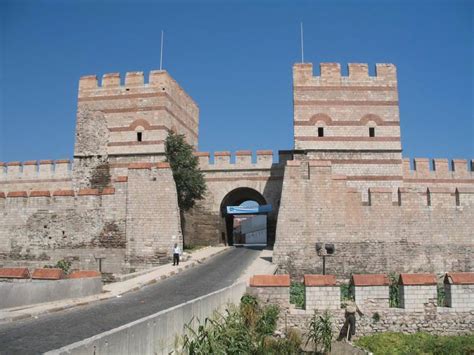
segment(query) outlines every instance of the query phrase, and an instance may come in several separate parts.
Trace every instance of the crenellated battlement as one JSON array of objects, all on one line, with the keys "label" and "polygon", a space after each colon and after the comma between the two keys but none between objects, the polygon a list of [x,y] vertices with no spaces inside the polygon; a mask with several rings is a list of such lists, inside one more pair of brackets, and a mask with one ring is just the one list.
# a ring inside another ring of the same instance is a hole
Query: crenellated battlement
[{"label": "crenellated battlement", "polygon": [[97,75],[90,75],[82,76],[79,81],[79,98],[84,99],[90,97],[94,97],[107,96],[121,94],[130,94],[158,92],[164,94],[168,94],[184,103],[186,110],[189,110],[191,115],[198,115],[199,111],[198,105],[194,101],[176,81],[164,70],[153,70],[149,72],[148,77],[142,71],[132,72],[126,72],[124,77],[119,73],[107,73],[102,75],[100,82]]},{"label": "crenellated battlement", "polygon": [[[466,172],[459,167],[467,167],[467,161],[454,159],[453,166],[458,169],[458,175],[454,176],[454,170],[450,176],[444,175],[440,177],[434,176],[434,180],[428,178],[418,181],[414,184],[409,183],[403,186],[382,187],[375,185],[371,187],[355,188],[347,184],[350,180],[347,176],[334,174],[332,170],[332,165],[330,161],[320,160],[290,160],[286,162],[286,167],[293,170],[289,171],[289,176],[301,178],[306,180],[319,179],[330,182],[334,191],[345,191],[350,198],[365,206],[416,206],[429,208],[438,206],[450,206],[454,208],[458,206],[474,206],[474,185],[467,183]],[[428,159],[415,159],[418,163],[418,167],[425,175]],[[447,159],[434,159],[441,166],[440,162],[445,162],[447,167]],[[405,159],[404,164],[409,163],[409,159]],[[444,183],[440,185],[435,183],[439,181]]]},{"label": "crenellated battlement", "polygon": [[432,159],[426,158],[415,158],[412,160],[408,158],[403,158],[403,174],[404,180],[410,181],[411,180],[459,180],[472,180],[471,183],[474,183],[474,160],[456,159],[451,160],[443,158],[436,158]]},{"label": "crenellated battlement", "polygon": [[71,160],[66,159],[60,160],[49,160],[29,161],[21,162],[17,161],[4,163],[0,161],[0,181],[31,180],[67,179],[72,178],[72,170],[73,168]]},{"label": "crenellated battlement", "polygon": [[348,71],[348,75],[343,77],[341,70],[341,64],[337,63],[319,63],[320,75],[314,75],[312,63],[298,63],[293,66],[293,71],[294,85],[329,84],[365,85],[374,85],[397,86],[397,77],[396,66],[392,64],[379,63],[375,64],[375,76],[369,76],[369,65],[365,63],[350,63],[347,65]]},{"label": "crenellated battlement", "polygon": [[281,163],[278,161],[274,164],[273,157],[273,151],[269,150],[257,150],[255,156],[251,150],[241,150],[232,154],[230,151],[220,151],[216,152],[212,155],[208,152],[195,152],[194,155],[198,157],[200,169],[204,171],[209,170],[225,170],[248,169],[250,170],[255,169],[270,169],[275,164]]}]

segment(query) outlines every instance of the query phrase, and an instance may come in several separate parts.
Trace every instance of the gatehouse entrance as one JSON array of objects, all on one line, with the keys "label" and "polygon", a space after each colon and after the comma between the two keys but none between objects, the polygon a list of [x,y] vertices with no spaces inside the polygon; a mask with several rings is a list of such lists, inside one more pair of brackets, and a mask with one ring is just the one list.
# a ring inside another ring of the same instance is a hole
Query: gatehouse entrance
[{"label": "gatehouse entrance", "polygon": [[222,216],[225,220],[226,232],[224,238],[224,242],[228,245],[267,245],[268,234],[267,231],[268,221],[267,217],[268,213],[272,211],[272,206],[267,203],[264,197],[256,190],[249,188],[237,188],[226,195],[221,204],[221,212]]}]

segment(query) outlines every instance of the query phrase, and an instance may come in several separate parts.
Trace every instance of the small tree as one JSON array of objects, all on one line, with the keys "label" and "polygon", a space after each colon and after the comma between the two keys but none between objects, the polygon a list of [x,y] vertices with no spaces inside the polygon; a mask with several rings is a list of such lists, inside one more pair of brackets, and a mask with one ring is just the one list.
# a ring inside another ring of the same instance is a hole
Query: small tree
[{"label": "small tree", "polygon": [[197,157],[193,156],[193,148],[185,140],[184,135],[170,132],[165,142],[165,151],[167,160],[170,164],[176,185],[178,197],[178,204],[181,212],[187,211],[194,206],[196,201],[203,198],[206,190],[206,186],[203,174],[199,169]]}]

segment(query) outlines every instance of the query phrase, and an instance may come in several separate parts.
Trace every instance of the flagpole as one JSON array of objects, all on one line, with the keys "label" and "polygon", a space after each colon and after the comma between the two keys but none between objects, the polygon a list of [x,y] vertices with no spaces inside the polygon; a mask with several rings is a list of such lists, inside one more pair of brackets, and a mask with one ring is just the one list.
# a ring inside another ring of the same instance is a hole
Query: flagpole
[{"label": "flagpole", "polygon": [[301,63],[304,63],[304,45],[303,22],[301,22],[300,25],[301,44]]},{"label": "flagpole", "polygon": [[164,36],[164,32],[162,29],[161,34],[161,42],[160,59],[160,70],[162,70],[163,56],[163,42]]}]

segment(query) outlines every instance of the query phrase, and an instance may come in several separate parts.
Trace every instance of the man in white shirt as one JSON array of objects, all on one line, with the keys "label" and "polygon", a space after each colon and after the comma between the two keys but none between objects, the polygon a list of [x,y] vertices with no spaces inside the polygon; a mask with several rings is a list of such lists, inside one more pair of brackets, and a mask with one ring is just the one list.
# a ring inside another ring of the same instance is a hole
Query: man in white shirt
[{"label": "man in white shirt", "polygon": [[181,250],[177,243],[175,243],[173,249],[173,265],[179,265],[179,261],[181,253]]}]

